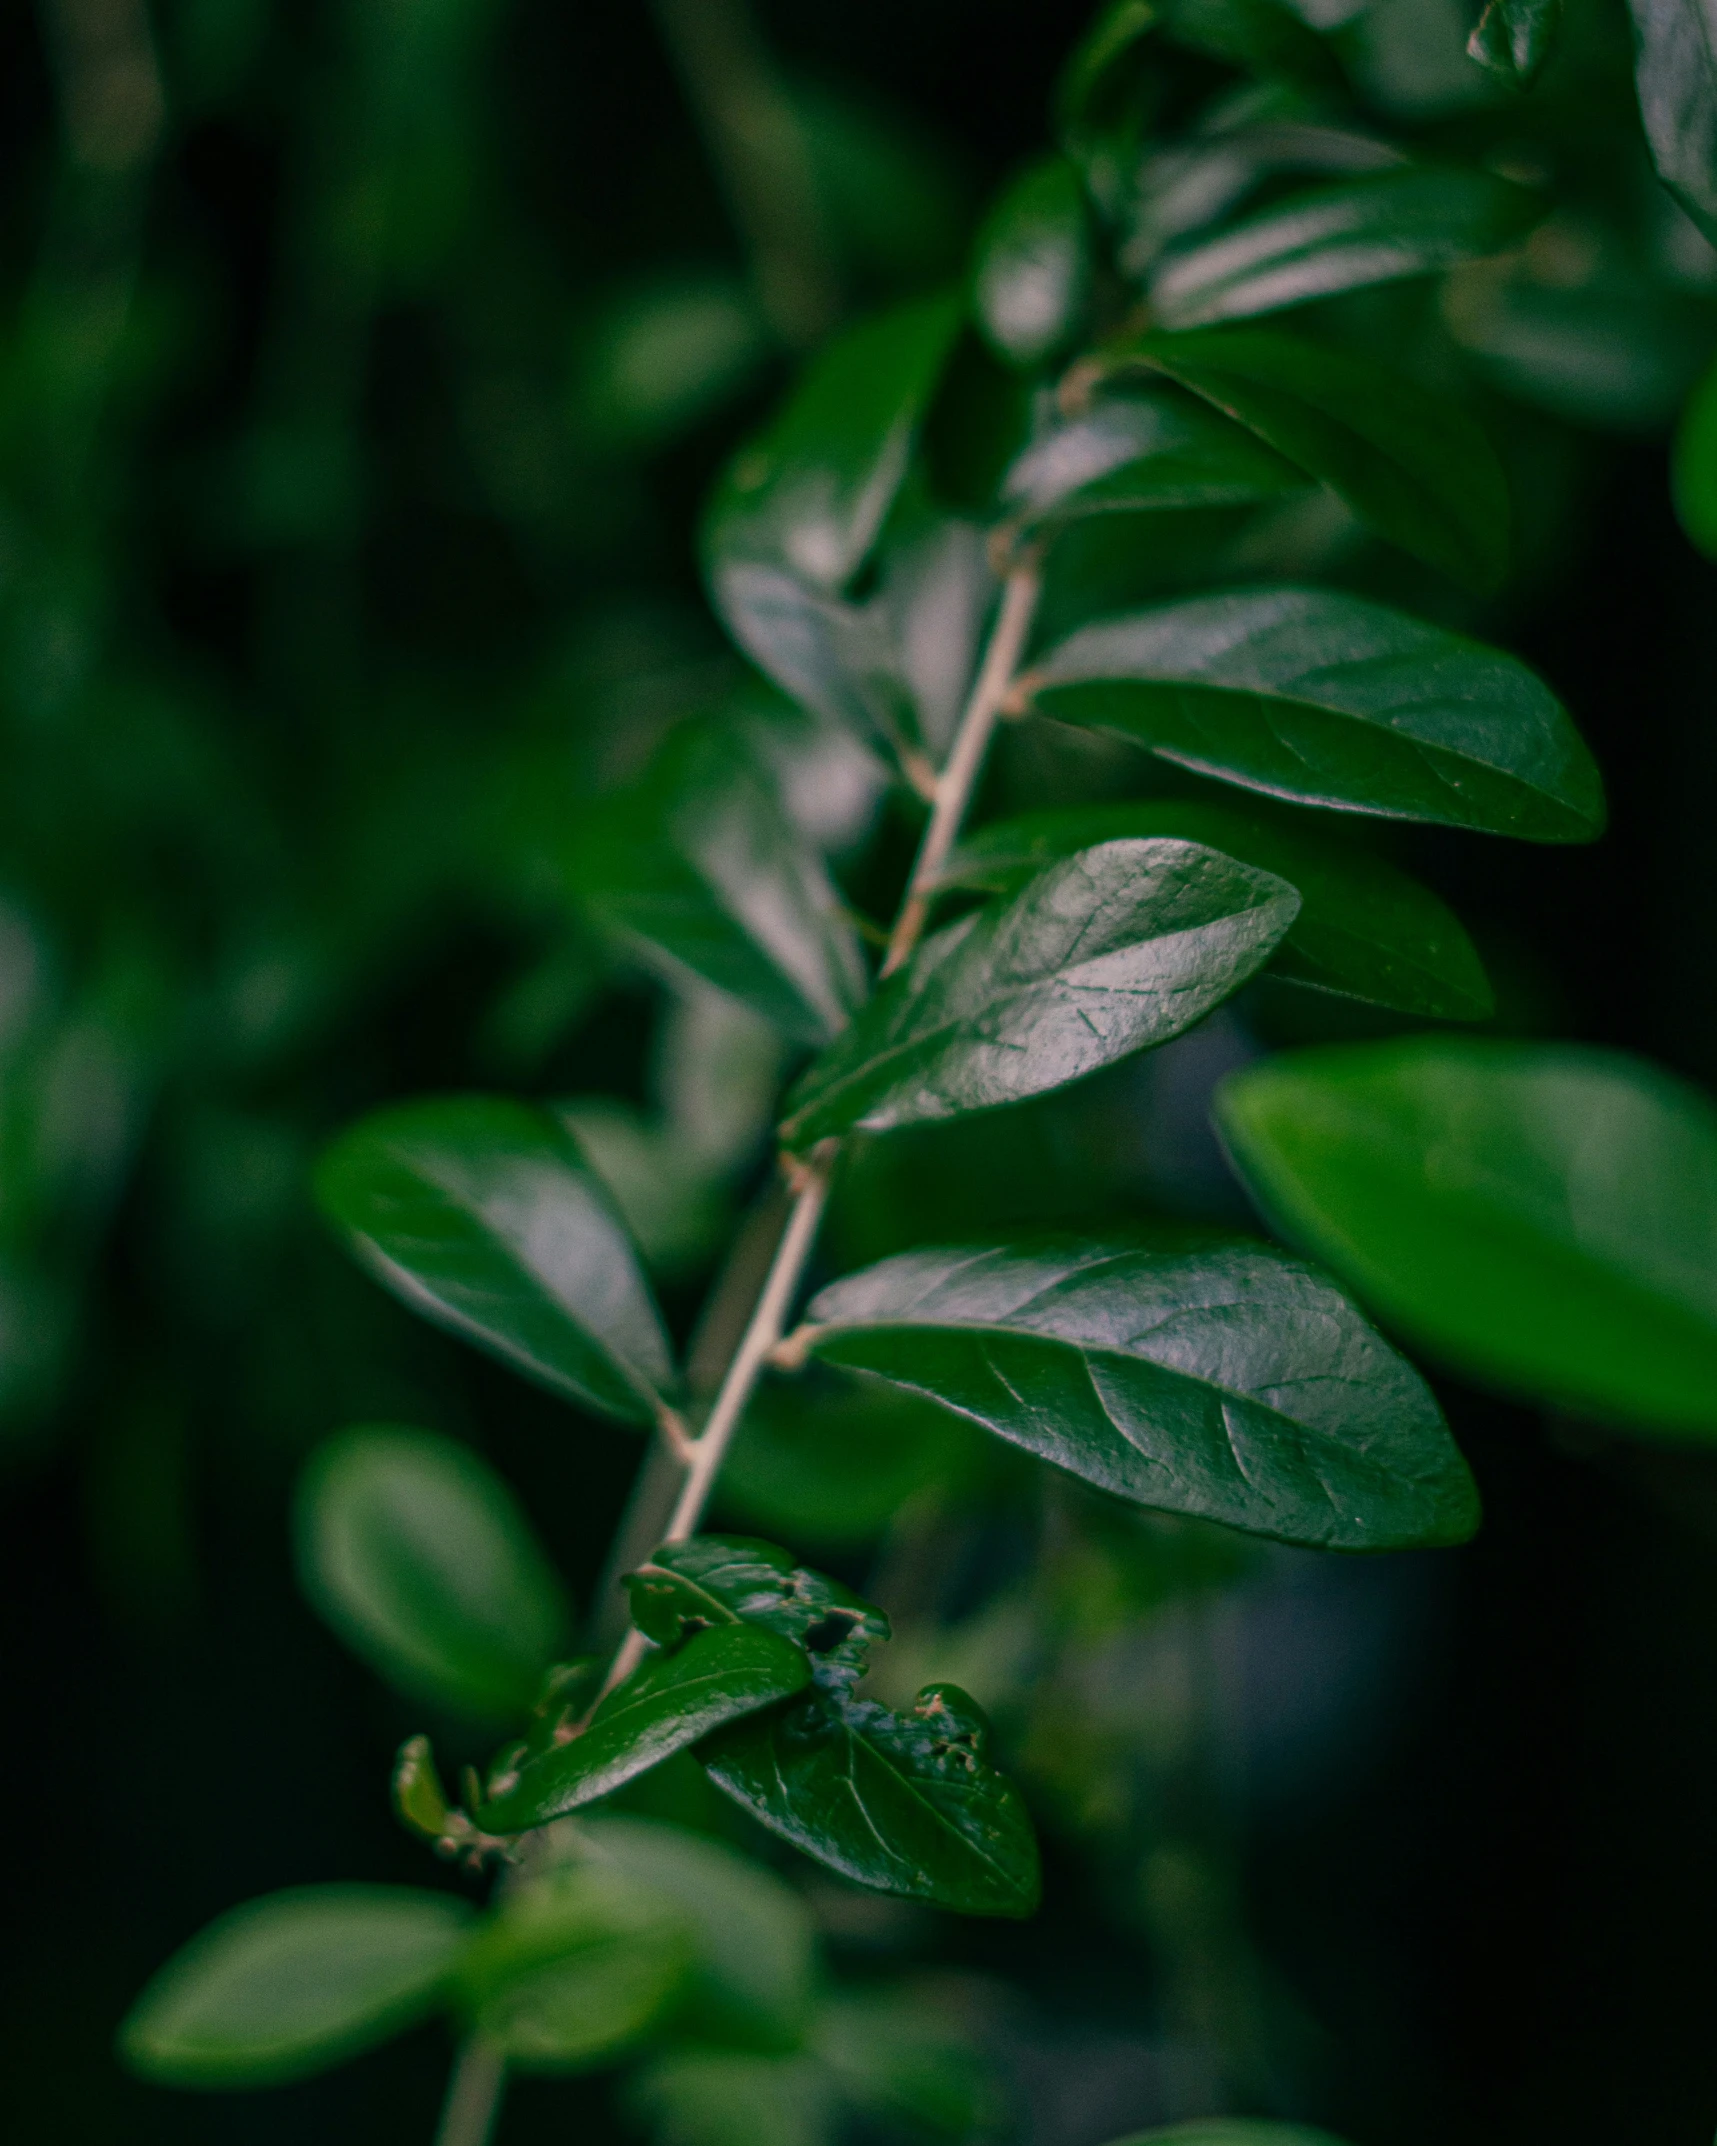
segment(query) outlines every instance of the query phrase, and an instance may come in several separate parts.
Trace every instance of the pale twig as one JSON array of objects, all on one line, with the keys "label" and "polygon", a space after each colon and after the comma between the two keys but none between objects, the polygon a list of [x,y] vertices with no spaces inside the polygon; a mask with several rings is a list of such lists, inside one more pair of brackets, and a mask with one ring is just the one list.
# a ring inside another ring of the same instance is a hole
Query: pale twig
[{"label": "pale twig", "polygon": [[495,2043],[473,2034],[460,2048],[452,2071],[434,2146],[488,2146],[505,2089],[506,2059]]}]

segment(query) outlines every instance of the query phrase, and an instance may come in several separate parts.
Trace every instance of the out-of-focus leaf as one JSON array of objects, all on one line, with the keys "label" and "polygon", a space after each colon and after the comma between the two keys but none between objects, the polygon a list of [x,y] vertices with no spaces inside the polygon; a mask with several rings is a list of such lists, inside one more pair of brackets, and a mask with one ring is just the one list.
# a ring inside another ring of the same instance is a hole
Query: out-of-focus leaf
[{"label": "out-of-focus leaf", "polygon": [[233,2087],[276,2084],[324,2069],[416,2023],[440,2005],[476,1918],[461,1899],[403,1887],[329,1885],[294,1889],[250,1902],[218,1918],[170,1960],[147,1987],[119,2030],[119,2052],[133,2071],[178,2086]]},{"label": "out-of-focus leaf", "polygon": [[1206,597],[1088,626],[1045,654],[1020,683],[1019,691],[1043,714],[1125,736],[1179,765],[1287,799],[1553,842],[1591,840],[1605,825],[1601,779],[1586,747],[1555,697],[1523,664],[1495,650],[1361,599],[1326,590],[1279,588]]},{"label": "out-of-focus leaf", "polygon": [[407,1304],[574,1401],[628,1420],[650,1421],[674,1377],[667,1338],[631,1244],[605,1190],[566,1131],[544,1112],[509,1099],[469,1096],[416,1101],[378,1111],[341,1135],[325,1153],[315,1176],[318,1200],[365,1266]]},{"label": "out-of-focus leaf", "polygon": [[986,1760],[988,1725],[974,1702],[951,1685],[926,1686],[907,1715],[822,1691],[719,1734],[699,1753],[714,1783],[765,1825],[817,1860],[872,1888],[922,1899],[970,1914],[1027,1916],[1038,1904],[1039,1872],[1035,1837],[1018,1790]]},{"label": "out-of-focus leaf", "polygon": [[1298,12],[1277,0],[1167,0],[1162,9],[1164,34],[1170,41],[1268,78],[1273,77],[1321,91],[1339,91],[1342,77],[1330,49]]},{"label": "out-of-focus leaf", "polygon": [[1244,504],[1283,496],[1306,487],[1306,474],[1247,431],[1183,395],[1103,394],[1087,413],[1055,428],[1030,447],[1009,469],[1002,487],[1003,502],[1031,529],[1052,526],[1095,514]]},{"label": "out-of-focus leaf", "polygon": [[1328,1279],[1299,1261],[1247,1240],[1167,1233],[1087,1242],[1053,1240],[996,1250],[970,1246],[902,1253],[829,1286],[809,1306],[804,1342],[820,1357],[924,1394],[1076,1475],[1138,1504],[1212,1519],[1280,1539],[1334,1548],[1379,1549],[1464,1541],[1477,1523],[1477,1494],[1428,1388]]},{"label": "out-of-focus leaf", "polygon": [[633,2043],[676,2005],[696,1965],[696,1934],[689,1919],[663,1890],[642,1886],[593,1861],[557,1864],[507,1892],[459,1961],[459,1994],[475,2029],[516,2064],[530,2068],[576,2070],[605,2060]]},{"label": "out-of-focus leaf", "polygon": [[821,857],[788,821],[777,788],[740,738],[725,726],[694,724],[675,734],[634,789],[594,805],[572,837],[566,860],[568,880],[591,916],[674,982],[699,981],[727,991],[796,1039],[819,1043],[838,1030],[865,993],[865,971],[857,940]]},{"label": "out-of-focus leaf", "polygon": [[1302,907],[1269,963],[1272,975],[1431,1019],[1478,1020],[1492,1011],[1492,992],[1479,959],[1459,919],[1435,895],[1385,860],[1293,815],[1260,809],[1250,812],[1199,800],[1145,800],[1117,805],[1055,808],[992,824],[966,840],[951,858],[943,885],[1009,893],[1054,859],[1109,840],[1170,837],[1198,842],[1285,879],[1300,894]]},{"label": "out-of-focus leaf", "polygon": [[726,610],[723,583],[729,565],[759,561],[784,569],[814,588],[837,593],[870,551],[905,473],[914,436],[944,363],[959,318],[955,300],[941,297],[900,306],[848,330],[819,354],[775,424],[733,461],[716,496],[705,530],[705,551],[718,608]]},{"label": "out-of-focus leaf", "polygon": [[1002,2129],[1006,2112],[998,2103],[995,2080],[969,2035],[952,2022],[935,1986],[911,1982],[834,1993],[820,2010],[813,2044],[848,2096],[861,2109],[894,2125],[902,2120],[938,2136],[961,2140]]},{"label": "out-of-focus leaf", "polygon": [[663,1545],[650,1561],[625,1577],[633,1622],[655,1643],[672,1648],[704,1628],[742,1622],[759,1625],[792,1641],[809,1655],[817,1684],[831,1690],[850,1688],[866,1671],[868,1646],[888,1640],[890,1629],[886,1614],[828,1576],[797,1565],[791,1553],[757,1539],[701,1534],[685,1542]]},{"label": "out-of-focus leaf", "polygon": [[1218,330],[1141,338],[1104,353],[1113,362],[1149,365],[1217,407],[1336,493],[1379,533],[1481,592],[1496,587],[1507,567],[1509,503],[1503,471],[1484,433],[1458,405],[1365,358],[1271,330]]},{"label": "out-of-focus leaf", "polygon": [[856,93],[851,86],[800,80],[791,91],[804,123],[804,136],[821,207],[835,247],[860,277],[892,289],[920,287],[952,275],[958,268],[969,216],[968,185],[933,133],[921,130],[907,117]]},{"label": "out-of-focus leaf", "polygon": [[789,1092],[781,1137],[797,1149],[857,1127],[876,1131],[1012,1102],[1059,1087],[1136,1050],[1168,1040],[1204,1016],[1267,960],[1293,921],[1299,899],[1283,881],[1192,843],[1113,841],[1050,865],[1015,896],[935,934]]},{"label": "out-of-focus leaf", "polygon": [[521,1832],[607,1794],[727,1722],[798,1691],[811,1681],[811,1663],[803,1651],[776,1633],[747,1623],[698,1632],[677,1651],[648,1659],[600,1703],[589,1723],[539,1754],[519,1757],[490,1779],[485,1800],[473,1817],[484,1831],[498,1833]]},{"label": "out-of-focus leaf", "polygon": [[1561,0],[1488,0],[1467,44],[1468,56],[1491,73],[1521,88],[1530,84],[1549,55],[1561,18]]},{"label": "out-of-focus leaf", "polygon": [[1717,19],[1710,0],[1628,0],[1636,40],[1636,81],[1641,117],[1658,175],[1708,237],[1717,244]]},{"label": "out-of-focus leaf", "polygon": [[613,1868],[639,1886],[653,1888],[669,1897],[695,1933],[698,1967],[675,2025],[691,2038],[738,2041],[772,2050],[797,2047],[810,2016],[815,1972],[815,1929],[801,1896],[768,1868],[715,1840],[681,1827],[631,1815],[595,1814],[584,1820],[580,1852],[595,1865]]},{"label": "out-of-focus leaf", "polygon": [[1002,359],[1028,370],[1065,351],[1078,335],[1090,297],[1092,273],[1091,240],[1083,190],[1074,168],[1062,157],[1052,156],[1035,162],[1004,191],[979,233],[972,279],[974,313],[981,330]]},{"label": "out-of-focus leaf", "polygon": [[1690,540],[1708,557],[1717,559],[1717,365],[1698,384],[1683,413],[1675,441],[1672,468],[1673,493],[1677,515]]},{"label": "out-of-focus leaf", "polygon": [[831,2146],[840,2113],[834,2084],[826,2069],[809,2055],[764,2055],[741,2050],[694,2048],[666,2048],[632,2073],[625,2084],[625,2102],[647,2126],[657,2146]]},{"label": "out-of-focus leaf", "polygon": [[1705,1095],[1642,1063],[1598,1050],[1415,1039],[1291,1054],[1232,1078],[1219,1093],[1218,1124],[1249,1185],[1288,1234],[1313,1249],[1382,1313],[1448,1360],[1508,1388],[1661,1433],[1708,1440],[1717,1430],[1717,1113]]},{"label": "out-of-focus leaf", "polygon": [[1067,59],[1055,89],[1054,120],[1061,143],[1083,172],[1089,189],[1106,215],[1113,216],[1120,210],[1136,167],[1144,126],[1139,46],[1162,18],[1157,0],[1107,0]]},{"label": "out-of-focus leaf", "polygon": [[561,1584],[507,1486],[465,1447],[425,1432],[389,1427],[353,1429],[323,1444],[304,1473],[296,1502],[298,1567],[305,1592],[334,1629],[386,1679],[408,1693],[483,1718],[502,1718],[527,1711],[545,1668],[564,1643],[568,1612]]},{"label": "out-of-focus leaf", "polygon": [[746,387],[768,360],[773,340],[753,298],[737,277],[689,274],[621,294],[611,301],[589,335],[578,384],[578,404],[585,428],[599,441],[629,448],[648,448],[671,441]]},{"label": "out-of-focus leaf", "polygon": [[1261,314],[1390,280],[1431,273],[1514,244],[1545,214],[1545,199],[1522,186],[1481,171],[1412,167],[1306,190],[1236,224],[1222,233],[1164,256],[1148,283],[1152,310],[1169,328],[1182,329]]},{"label": "out-of-focus leaf", "polygon": [[632,1104],[607,1097],[580,1098],[554,1107],[554,1115],[577,1141],[581,1151],[603,1182],[646,1264],[660,1277],[676,1276],[697,1265],[713,1247],[730,1212],[723,1179],[671,1124],[656,1122]]}]

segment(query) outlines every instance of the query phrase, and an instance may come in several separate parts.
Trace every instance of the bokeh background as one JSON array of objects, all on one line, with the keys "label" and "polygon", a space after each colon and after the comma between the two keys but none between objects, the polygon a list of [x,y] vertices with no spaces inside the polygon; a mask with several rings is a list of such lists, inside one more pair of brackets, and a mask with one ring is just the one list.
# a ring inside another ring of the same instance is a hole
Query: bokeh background
[{"label": "bokeh background", "polygon": [[[447,2057],[429,2030],[322,2081],[268,2095],[180,2097],[127,2080],[109,2053],[115,2022],[158,1961],[214,1912],[262,1890],[325,1877],[439,1882],[387,1810],[388,1757],[414,1718],[341,1650],[294,1585],[289,1510],[305,1455],[346,1422],[402,1419],[467,1437],[517,1486],[581,1600],[590,1596],[639,1451],[415,1323],[346,1264],[311,1212],[306,1172],[321,1140],[370,1104],[436,1089],[595,1097],[593,1146],[645,1203],[663,1132],[716,1043],[580,932],[550,863],[558,828],[734,676],[696,584],[694,517],[713,474],[821,335],[868,304],[956,276],[986,191],[1042,143],[1048,88],[1083,14],[1042,0],[872,0],[863,8],[686,0],[14,0],[0,15],[0,1709],[6,1737],[0,2092],[11,2136],[74,2143],[426,2140]],[[1314,2115],[1367,2146],[1697,2146],[1717,2122],[1717,1460],[1636,1445],[1444,1384],[1488,1517],[1466,1551],[1375,1561],[1321,1559],[1074,1517],[1031,1578],[1014,1485],[890,1422],[834,1424],[846,1471],[762,1419],[736,1464],[726,1519],[780,1532],[905,1609],[993,1704],[1047,1821],[1050,1905],[1020,1930],[821,1905],[838,1950],[935,1969],[984,2020],[1027,2146],[1078,2146],[1222,2103]],[[1717,278],[1686,226],[1648,247],[1635,228],[1545,268],[1533,309],[1468,325],[1524,509],[1520,572],[1483,627],[1533,662],[1572,706],[1611,783],[1614,831],[1590,852],[1441,837],[1414,859],[1469,920],[1499,983],[1505,1028],[1629,1046],[1707,1083],[1717,1076],[1717,579],[1672,521],[1665,446],[1678,402],[1717,343]],[[912,1136],[849,1187],[827,1254],[837,1264],[966,1220],[1232,1203],[1202,1119],[1211,1080],[1306,1013],[1262,1000],[1101,1089],[1096,1114],[1022,1117],[1038,1165],[993,1169],[981,1131]],[[1484,99],[1456,0],[1377,0],[1364,18],[1375,83],[1407,127],[1451,131]],[[1624,15],[1591,0],[1567,120],[1615,141],[1603,199],[1657,199],[1630,129]],[[766,1165],[740,1141],[688,1212],[658,1213],[651,1246],[670,1316],[687,1328],[722,1227]],[[882,886],[909,843],[860,767],[815,764],[855,887]],[[797,114],[806,185],[737,196],[722,139],[761,100]],[[516,2089],[506,2141],[629,2136],[601,2081]],[[1013,747],[999,791],[1038,801],[1045,771]],[[717,1021],[734,1082],[771,1077]]]}]

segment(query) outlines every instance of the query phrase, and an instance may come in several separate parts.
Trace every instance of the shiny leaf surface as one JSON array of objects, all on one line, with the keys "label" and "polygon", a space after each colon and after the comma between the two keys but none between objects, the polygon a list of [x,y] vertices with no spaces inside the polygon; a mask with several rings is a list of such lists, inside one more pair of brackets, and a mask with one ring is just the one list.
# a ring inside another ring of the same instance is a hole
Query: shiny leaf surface
[{"label": "shiny leaf surface", "polygon": [[1514,245],[1543,215],[1546,203],[1532,191],[1482,171],[1409,167],[1309,189],[1240,221],[1224,232],[1166,255],[1154,269],[1148,287],[1152,310],[1168,328],[1191,328],[1270,312],[1391,280],[1430,273]]},{"label": "shiny leaf surface", "polygon": [[811,1680],[811,1664],[802,1650],[772,1631],[746,1623],[698,1632],[673,1653],[649,1658],[601,1702],[585,1728],[573,1731],[538,1755],[524,1755],[490,1780],[486,1799],[473,1816],[483,1831],[502,1833],[523,1831],[605,1795],[694,1742],[714,1728],[800,1690]]},{"label": "shiny leaf surface", "polygon": [[180,1951],[152,1980],[120,2028],[119,2051],[131,2069],[166,2084],[228,2088],[275,2084],[322,2070],[416,2023],[439,2006],[476,1918],[458,1898],[403,1887],[329,1885],[293,1889],[250,1902],[217,1919]]},{"label": "shiny leaf surface", "polygon": [[1233,1077],[1219,1093],[1219,1125],[1250,1186],[1287,1234],[1315,1251],[1382,1313],[1448,1360],[1510,1389],[1667,1433],[1706,1438],[1717,1432],[1717,1113],[1703,1094],[1633,1059],[1578,1048],[1417,1039],[1384,1045],[1295,1053]]},{"label": "shiny leaf surface", "polygon": [[933,936],[789,1093],[782,1138],[797,1148],[854,1127],[881,1130],[1008,1103],[1064,1085],[1138,1049],[1168,1040],[1201,1018],[1267,960],[1293,921],[1299,898],[1280,880],[1193,843],[1114,841],[1050,865],[1007,903],[997,903]]},{"label": "shiny leaf surface", "polygon": [[1430,891],[1382,858],[1297,815],[1260,808],[1248,811],[1200,800],[1145,800],[1115,805],[1055,808],[995,823],[968,838],[953,855],[943,885],[1010,893],[1054,859],[1111,839],[1169,837],[1198,842],[1285,879],[1301,897],[1300,911],[1270,960],[1269,973],[1279,978],[1431,1019],[1478,1020],[1490,1013],[1494,1001],[1483,967],[1458,917]]},{"label": "shiny leaf surface", "polygon": [[1561,21],[1561,0],[1488,0],[1467,44],[1468,57],[1501,79],[1523,88],[1531,83],[1548,57]]},{"label": "shiny leaf surface", "polygon": [[1636,83],[1641,117],[1658,175],[1708,237],[1717,243],[1717,23],[1708,0],[1629,0],[1636,45]]},{"label": "shiny leaf surface", "polygon": [[820,1357],[918,1392],[1103,1489],[1152,1508],[1200,1516],[1280,1539],[1333,1548],[1378,1549],[1463,1541],[1477,1523],[1476,1492],[1428,1388],[1323,1274],[1251,1240],[1165,1232],[1152,1236],[907,1252],[833,1283],[809,1305],[806,1340]]},{"label": "shiny leaf surface", "polygon": [[1034,368],[1068,348],[1078,334],[1089,300],[1092,274],[1091,241],[1084,193],[1076,170],[1062,157],[1048,157],[1032,165],[1002,194],[979,233],[972,277],[972,307],[981,330],[998,355],[1017,366]]},{"label": "shiny leaf surface", "polygon": [[887,1640],[891,1631],[886,1615],[837,1581],[796,1564],[790,1553],[766,1542],[740,1537],[703,1535],[661,1547],[647,1564],[625,1577],[633,1623],[659,1646],[675,1647],[701,1629],[744,1621],[779,1634],[807,1652],[818,1683],[830,1689],[848,1687],[864,1674],[869,1646]]},{"label": "shiny leaf surface", "polygon": [[545,1667],[565,1641],[568,1607],[558,1578],[506,1484],[470,1452],[452,1441],[413,1429],[381,1427],[351,1430],[321,1446],[301,1481],[295,1515],[299,1574],[308,1597],[344,1640],[388,1681],[407,1693],[482,1718],[503,1718],[527,1710]]},{"label": "shiny leaf surface", "polygon": [[1178,765],[1288,799],[1546,841],[1591,840],[1605,824],[1601,780],[1588,751],[1555,697],[1525,666],[1500,652],[1392,610],[1330,590],[1279,588],[1205,597],[1088,626],[1045,654],[1020,683],[1020,693],[1045,714],[1130,738]]},{"label": "shiny leaf surface", "polygon": [[713,1782],[763,1824],[811,1856],[859,1883],[973,1914],[1026,1915],[1037,1905],[1039,1878],[1036,1842],[1019,1791],[987,1762],[988,1723],[970,1699],[951,1684],[926,1687],[908,1714],[822,1692],[720,1734],[700,1754]]},{"label": "shiny leaf surface", "polygon": [[640,784],[592,808],[568,849],[568,882],[591,915],[670,981],[714,984],[801,1041],[820,1042],[838,1030],[865,992],[865,974],[857,940],[820,856],[790,822],[775,783],[731,728],[694,724],[671,739]]},{"label": "shiny leaf surface", "polygon": [[411,1307],[575,1402],[621,1418],[647,1422],[673,1379],[668,1340],[629,1240],[605,1190],[567,1132],[546,1113],[510,1099],[467,1096],[409,1102],[376,1112],[340,1136],[323,1156],[315,1181],[320,1203],[364,1266]]},{"label": "shiny leaf surface", "polygon": [[1271,330],[1206,330],[1140,339],[1104,354],[1113,362],[1147,364],[1220,409],[1310,475],[1329,485],[1362,519],[1405,549],[1482,592],[1494,588],[1506,572],[1509,505],[1503,470],[1480,427],[1461,408],[1367,358]]}]

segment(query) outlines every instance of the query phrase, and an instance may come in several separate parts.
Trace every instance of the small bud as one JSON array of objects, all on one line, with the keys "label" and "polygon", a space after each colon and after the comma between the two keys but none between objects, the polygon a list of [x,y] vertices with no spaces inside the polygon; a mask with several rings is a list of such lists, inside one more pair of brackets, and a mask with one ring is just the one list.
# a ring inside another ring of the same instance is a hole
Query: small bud
[{"label": "small bud", "polygon": [[446,1797],[436,1766],[428,1736],[418,1735],[408,1739],[398,1752],[392,1782],[394,1808],[409,1830],[435,1842],[448,1832],[450,1815]]}]

